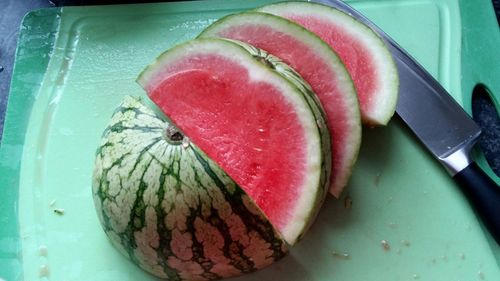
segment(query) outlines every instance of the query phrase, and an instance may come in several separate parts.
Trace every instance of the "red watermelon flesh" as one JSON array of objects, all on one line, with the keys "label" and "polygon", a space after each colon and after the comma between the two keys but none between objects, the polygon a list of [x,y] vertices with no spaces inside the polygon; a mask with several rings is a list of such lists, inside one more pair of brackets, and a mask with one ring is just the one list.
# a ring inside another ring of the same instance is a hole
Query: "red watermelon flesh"
[{"label": "red watermelon flesh", "polygon": [[231,57],[231,47],[223,44],[216,49],[203,53],[203,44],[198,44],[199,52],[195,48],[186,50],[186,54],[157,67],[139,78],[138,82],[143,85],[149,96],[170,119],[201,149],[247,192],[289,243],[293,244],[303,230],[295,224],[305,225],[309,211],[302,205],[304,196],[312,198],[308,204],[312,205],[316,191],[310,188],[310,181],[319,181],[321,161],[317,156],[321,153],[321,144],[315,141],[315,136],[311,134],[312,126],[305,125],[307,119],[316,126],[316,121],[311,113],[297,108],[296,102],[283,95],[283,91],[289,91],[294,88],[277,80],[274,76],[266,72],[252,71],[243,63],[236,58]]},{"label": "red watermelon flesh", "polygon": [[397,69],[390,53],[386,47],[384,41],[373,31],[347,14],[327,6],[315,3],[295,2],[286,2],[261,7],[259,11],[270,13],[289,19],[303,26],[316,34],[331,46],[341,58],[353,79],[358,95],[363,122],[370,125],[386,125],[394,114],[397,100],[399,82],[398,78]]},{"label": "red watermelon flesh", "polygon": [[335,46],[334,49],[343,61],[356,84],[355,85],[361,105],[368,107],[371,101],[369,99],[372,94],[380,90],[380,85],[376,83],[379,79],[372,56],[366,46],[358,43],[358,39],[344,33],[342,27],[333,25],[329,26],[325,20],[290,14],[288,18],[306,27],[316,34],[331,46]]},{"label": "red watermelon flesh", "polygon": [[[304,177],[303,161],[306,156],[305,149],[300,147],[304,142],[304,133],[291,105],[282,100],[277,89],[271,85],[263,83],[247,84],[248,77],[242,67],[217,56],[207,55],[198,59],[200,64],[213,66],[218,65],[217,69],[196,69],[200,66],[184,61],[174,67],[181,69],[193,69],[173,75],[154,88],[149,94],[151,98],[201,149],[221,166],[238,184],[242,186],[270,218],[278,228],[284,227],[289,218],[279,210],[291,209],[297,196],[294,186],[300,186]],[[242,107],[248,110],[248,115],[241,111]],[[233,97],[235,92],[242,93],[237,97]],[[293,149],[294,153],[282,153]],[[269,157],[269,155],[279,155],[283,157]],[[287,173],[283,173],[282,167],[286,167]],[[272,196],[271,191],[275,193],[281,196]],[[182,102],[170,102],[173,100]]]},{"label": "red watermelon flesh", "polygon": [[267,51],[280,58],[298,72],[311,86],[313,90],[317,95],[326,113],[328,126],[332,136],[332,149],[333,165],[330,193],[338,197],[347,183],[358,154],[361,140],[361,131],[359,107],[355,90],[350,77],[342,63],[329,46],[316,36],[293,22],[269,14],[250,12],[228,16],[218,21],[203,31],[198,37],[222,37],[242,41]]}]

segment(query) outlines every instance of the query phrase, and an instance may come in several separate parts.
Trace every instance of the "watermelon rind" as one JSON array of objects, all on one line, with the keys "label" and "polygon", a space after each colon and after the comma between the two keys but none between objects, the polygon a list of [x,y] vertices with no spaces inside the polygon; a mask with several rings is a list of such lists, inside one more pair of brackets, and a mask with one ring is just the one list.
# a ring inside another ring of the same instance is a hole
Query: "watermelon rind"
[{"label": "watermelon rind", "polygon": [[[379,125],[387,125],[395,112],[399,90],[399,78],[397,67],[391,54],[387,47],[386,42],[373,30],[350,15],[344,12],[324,4],[308,2],[300,2],[284,2],[267,5],[257,9],[257,11],[268,13],[287,18],[291,15],[308,16],[328,21],[343,28],[349,35],[357,39],[365,46],[376,66],[376,70],[379,74],[377,80],[379,87],[375,94],[360,100],[361,116],[364,124],[372,126]],[[357,82],[354,78],[355,87]],[[364,77],[359,77],[360,81]],[[332,46],[334,50],[336,46]]]},{"label": "watermelon rind", "polygon": [[[323,102],[322,105],[326,112],[327,122],[332,138],[332,175],[329,190],[332,195],[338,198],[348,183],[358,156],[361,143],[362,127],[358,99],[352,80],[343,63],[330,46],[313,33],[301,26],[291,21],[271,14],[251,11],[226,16],[215,22],[200,33],[198,38],[227,37],[223,32],[243,26],[265,26],[298,40],[305,45],[321,58],[330,69],[332,76],[325,83],[335,82],[338,93],[328,92],[324,94],[335,96],[336,102]],[[285,62],[293,67],[307,80],[307,76],[299,71],[300,66],[295,66],[285,59]],[[316,85],[309,81],[313,89],[322,87],[320,85]],[[322,98],[320,91],[315,91],[321,102]],[[301,52],[292,54],[302,56]],[[258,36],[270,36],[265,33]],[[238,38],[239,40],[246,41],[243,38]],[[254,42],[245,41],[251,44]],[[274,40],[270,37],[270,41]]]},{"label": "watermelon rind", "polygon": [[248,273],[269,265],[287,254],[286,242],[256,205],[236,183],[198,148],[180,133],[176,133],[182,140],[165,136],[172,125],[157,116],[137,98],[126,96],[114,114],[103,135],[96,157],[93,175],[93,197],[99,219],[110,241],[120,252],[149,273],[168,280],[214,280]]},{"label": "watermelon rind", "polygon": [[[328,189],[331,169],[330,133],[327,129],[321,106],[312,93],[303,92],[304,88],[310,89],[308,86],[304,87],[305,82],[300,86],[294,81],[279,73],[284,72],[288,74],[293,71],[283,63],[275,67],[270,60],[266,60],[266,54],[242,43],[230,40],[210,38],[202,38],[189,41],[171,48],[159,56],[154,63],[148,66],[139,76],[137,81],[148,93],[155,89],[169,75],[176,72],[176,62],[186,58],[195,58],[205,55],[217,55],[234,62],[246,69],[251,82],[268,83],[279,89],[286,101],[292,105],[304,132],[306,142],[305,147],[307,157],[305,167],[303,184],[296,189],[301,191],[297,196],[297,203],[291,211],[290,219],[284,227],[278,230],[287,242],[291,245],[295,244],[310,226],[314,220],[324,199]],[[181,131],[182,126],[178,126]]]}]

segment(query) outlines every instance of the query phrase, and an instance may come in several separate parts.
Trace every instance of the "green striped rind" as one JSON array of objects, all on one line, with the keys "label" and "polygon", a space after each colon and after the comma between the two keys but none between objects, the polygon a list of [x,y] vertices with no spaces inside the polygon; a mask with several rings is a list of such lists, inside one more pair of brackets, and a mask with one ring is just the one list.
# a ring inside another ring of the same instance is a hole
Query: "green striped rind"
[{"label": "green striped rind", "polygon": [[183,142],[166,141],[165,132],[168,125],[137,99],[125,96],[124,101],[116,111],[103,135],[101,144],[97,151],[93,179],[93,196],[99,218],[108,237],[119,251],[145,270],[159,277],[171,280],[213,280],[251,272],[270,264],[286,255],[287,250],[285,242],[251,199],[212,161],[202,152],[185,138]]},{"label": "green striped rind", "polygon": [[292,231],[296,231],[292,228],[302,228],[297,238],[297,242],[312,224],[325,198],[329,188],[332,168],[331,142],[331,137],[326,122],[326,115],[317,96],[313,91],[310,85],[292,68],[285,63],[279,58],[270,54],[263,50],[242,42],[236,40],[224,39],[237,43],[243,47],[258,60],[264,62],[286,79],[295,86],[304,97],[316,120],[319,135],[321,140],[322,154],[321,173],[320,178],[319,189],[316,194],[312,204],[309,200],[303,204],[299,203],[298,209],[302,211],[307,210],[306,216],[309,219],[305,225],[296,225],[291,223],[287,230]]}]

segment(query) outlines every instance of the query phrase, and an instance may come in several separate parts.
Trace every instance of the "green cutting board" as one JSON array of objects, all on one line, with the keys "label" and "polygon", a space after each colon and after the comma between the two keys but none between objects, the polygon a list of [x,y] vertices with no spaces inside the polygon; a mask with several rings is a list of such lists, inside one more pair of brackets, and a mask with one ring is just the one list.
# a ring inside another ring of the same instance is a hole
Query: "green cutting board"
[{"label": "green cutting board", "polygon": [[[124,95],[144,96],[143,90],[134,82],[142,68],[167,48],[194,37],[206,26],[223,15],[265,4],[271,1],[248,1],[238,0],[89,7],[73,7],[33,11],[26,16],[22,26],[7,113],[3,141],[0,151],[0,225],[0,279],[10,280],[155,280],[118,253],[109,243],[98,222],[91,195],[91,175],[95,152],[102,132],[114,110]],[[328,199],[312,229],[285,259],[259,272],[232,280],[385,280],[500,280],[499,247],[490,240],[465,199],[445,172],[416,141],[398,118],[394,118],[386,128],[365,128],[360,156],[350,183],[340,200]],[[462,89],[477,82],[473,76],[462,78],[462,63],[475,64],[461,52],[462,35],[460,6],[457,0],[380,0],[376,1],[350,1],[352,5],[370,18],[405,48],[470,111],[470,94]],[[346,208],[344,202],[348,196],[352,201],[352,208]],[[64,208],[64,215],[54,213],[53,208]],[[382,240],[388,241],[389,249],[382,247]]]}]

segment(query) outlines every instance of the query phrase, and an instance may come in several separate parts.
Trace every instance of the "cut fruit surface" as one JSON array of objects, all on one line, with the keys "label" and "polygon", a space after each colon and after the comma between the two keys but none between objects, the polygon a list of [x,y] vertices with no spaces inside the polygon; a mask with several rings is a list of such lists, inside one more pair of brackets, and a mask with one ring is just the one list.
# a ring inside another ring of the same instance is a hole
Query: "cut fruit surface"
[{"label": "cut fruit surface", "polygon": [[333,160],[330,192],[337,198],[347,183],[358,155],[361,139],[361,128],[359,108],[356,93],[351,78],[341,61],[328,45],[315,35],[302,27],[288,20],[268,14],[253,12],[246,12],[225,17],[214,23],[202,32],[198,37],[220,37],[233,39],[245,42],[264,50],[280,58],[294,69],[309,83],[321,102],[326,113],[328,126],[332,136],[332,150]]},{"label": "cut fruit surface", "polygon": [[290,244],[294,244],[314,218],[327,188],[330,166],[329,137],[320,107],[294,84],[269,66],[269,61],[263,63],[259,53],[250,53],[251,47],[246,48],[232,41],[219,39],[197,39],[173,48],[163,54],[139,76],[138,80],[150,97],[184,134],[213,160],[239,185],[246,191]]},{"label": "cut fruit surface", "polygon": [[383,40],[372,30],[352,17],[331,7],[316,3],[296,2],[283,2],[262,7],[258,11],[274,14],[291,20],[314,32],[334,49],[343,61],[353,79],[358,94],[363,122],[370,125],[386,125],[394,114],[397,100],[399,83],[396,65]]}]

